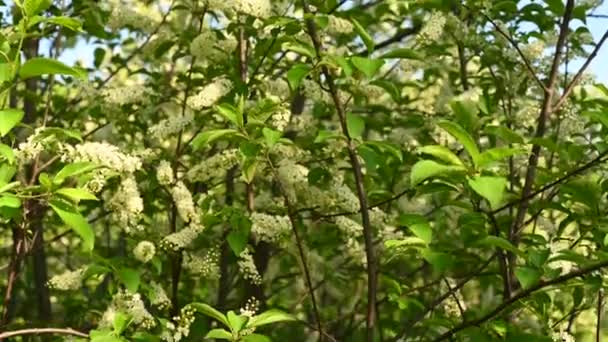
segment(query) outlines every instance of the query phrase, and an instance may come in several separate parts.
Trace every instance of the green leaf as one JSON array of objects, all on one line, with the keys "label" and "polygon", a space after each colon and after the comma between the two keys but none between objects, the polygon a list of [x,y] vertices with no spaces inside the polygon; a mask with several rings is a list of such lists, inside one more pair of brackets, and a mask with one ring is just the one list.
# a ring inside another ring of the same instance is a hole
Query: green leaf
[{"label": "green leaf", "polygon": [[453,100],[450,102],[450,106],[453,111],[455,115],[456,120],[464,129],[468,131],[472,131],[476,129],[478,125],[478,103],[470,100]]},{"label": "green leaf", "polygon": [[113,326],[114,332],[118,335],[120,335],[125,331],[132,321],[131,316],[127,315],[122,312],[119,311],[115,313],[113,322]]},{"label": "green leaf", "polygon": [[457,155],[447,148],[443,146],[439,145],[427,145],[429,146],[424,146],[417,149],[417,152],[427,154],[435,157],[448,163],[452,165],[462,166],[464,167],[463,163]]},{"label": "green leaf", "polygon": [[365,29],[356,19],[352,18],[350,18],[355,30],[361,38],[366,46],[368,53],[368,55],[372,53],[374,51],[375,45],[374,41],[373,39]]},{"label": "green leaf", "polygon": [[484,246],[489,246],[502,249],[513,253],[522,256],[524,255],[523,252],[516,248],[512,243],[505,239],[500,237],[494,236],[489,235],[479,240],[474,244]]},{"label": "green leaf", "polygon": [[410,177],[412,186],[416,186],[425,180],[432,177],[441,176],[451,173],[456,172],[462,172],[466,170],[464,167],[460,166],[450,165],[446,165],[440,164],[434,161],[428,160],[423,160],[416,163],[412,168]]},{"label": "green leaf", "polygon": [[233,340],[233,338],[232,334],[224,329],[212,329],[205,335],[205,339],[218,339],[229,340]]},{"label": "green leaf", "polygon": [[49,8],[52,4],[52,0],[25,0],[23,4],[23,8],[25,12],[28,17],[32,17],[36,15]]},{"label": "green leaf", "polygon": [[238,134],[238,131],[234,129],[214,129],[216,130],[211,130],[199,133],[193,140],[192,143],[194,150],[200,149],[206,146],[219,139],[228,138],[237,134]]},{"label": "green leaf", "polygon": [[69,177],[77,176],[91,171],[98,168],[98,165],[88,162],[77,162],[75,163],[67,164],[56,174],[53,180],[53,184],[60,185]]},{"label": "green leaf", "polygon": [[62,75],[69,75],[81,79],[86,80],[87,77],[85,71],[70,67],[57,60],[41,57],[36,57],[28,60],[20,67],[19,74],[21,79],[25,79],[45,75],[53,75],[57,74]]},{"label": "green leaf", "polygon": [[13,195],[7,194],[5,194],[0,197],[0,207],[19,208],[21,207],[21,200],[17,197]]},{"label": "green leaf", "polygon": [[241,178],[248,184],[250,184],[254,179],[257,169],[257,167],[259,163],[257,159],[258,158],[246,158],[243,162],[241,166],[242,171],[241,174]]},{"label": "green leaf", "polygon": [[258,327],[264,325],[280,322],[293,321],[297,320],[292,316],[279,310],[272,309],[264,312],[251,318],[247,324],[248,328]]},{"label": "green leaf", "polygon": [[442,128],[451,135],[461,144],[462,144],[469,154],[475,165],[477,165],[477,160],[480,153],[476,143],[470,135],[459,125],[455,123],[445,120],[438,122],[438,126]]},{"label": "green leaf", "polygon": [[236,256],[239,256],[242,251],[244,250],[247,245],[249,237],[249,230],[245,231],[241,229],[234,229],[227,235],[227,241],[231,249]]},{"label": "green leaf", "polygon": [[227,313],[227,318],[230,324],[231,332],[232,330],[235,334],[236,333],[240,332],[247,321],[248,317],[244,316],[240,316],[235,314],[232,310]]},{"label": "green leaf", "polygon": [[295,92],[299,87],[302,81],[308,74],[311,70],[310,66],[306,64],[295,64],[287,73],[287,77],[288,83],[292,91]]},{"label": "green leaf", "polygon": [[4,157],[8,162],[10,164],[14,164],[15,161],[15,157],[13,149],[10,146],[3,144],[0,143],[0,155]]},{"label": "green leaf", "polygon": [[56,191],[56,193],[61,195],[77,203],[82,200],[92,200],[96,201],[98,200],[96,196],[85,189],[79,188],[63,188]]},{"label": "green leaf", "polygon": [[469,186],[478,194],[484,198],[489,202],[492,209],[496,209],[502,202],[507,184],[507,179],[503,177],[478,176],[468,180]]},{"label": "green leaf", "polygon": [[252,334],[249,334],[242,338],[243,342],[272,342],[272,340],[266,336],[259,334],[254,334],[256,333]]},{"label": "green leaf", "polygon": [[13,182],[4,184],[1,186],[0,187],[0,193],[2,193],[10,190],[20,185],[21,184],[19,181],[15,181]]},{"label": "green leaf", "polygon": [[0,166],[0,182],[7,183],[13,178],[17,170],[16,166],[12,166],[7,164],[3,164],[1,165]]},{"label": "green leaf", "polygon": [[73,229],[83,240],[83,245],[87,251],[92,251],[94,247],[95,233],[87,221],[76,209],[65,202],[56,200],[50,200],[49,203],[52,208],[66,225]]},{"label": "green leaf", "polygon": [[349,134],[352,138],[360,138],[362,135],[365,129],[365,122],[363,118],[359,115],[358,115],[351,113],[347,113],[346,121]]},{"label": "green leaf", "polygon": [[316,54],[314,48],[311,46],[300,41],[293,40],[295,41],[292,41],[285,42],[282,46],[283,50],[289,50],[308,57],[311,59],[315,59]]},{"label": "green leaf", "polygon": [[508,143],[517,143],[522,144],[525,142],[522,136],[506,127],[502,126],[488,126],[484,129],[487,133],[498,137],[502,139]]},{"label": "green leaf", "polygon": [[401,59],[410,59],[421,60],[423,59],[423,55],[419,52],[413,49],[405,48],[399,48],[394,50],[393,50],[386,53],[381,56],[380,57],[380,58],[385,59],[394,59],[392,58]]},{"label": "green leaf", "polygon": [[265,139],[266,144],[270,147],[274,146],[280,139],[282,135],[282,133],[276,130],[268,128],[269,127],[264,127],[262,130],[263,135]]},{"label": "green leaf", "polygon": [[454,257],[449,254],[441,252],[433,251],[427,248],[421,252],[422,257],[430,264],[432,265],[436,272],[441,273],[445,272],[448,267],[452,264],[453,258]]},{"label": "green leaf", "polygon": [[228,328],[230,328],[230,324],[227,319],[226,316],[214,308],[207,304],[203,303],[193,303],[192,302],[191,307],[195,308],[198,312],[207,316],[215,319],[219,322],[221,323]]},{"label": "green leaf", "polygon": [[521,267],[517,267],[515,270],[515,274],[518,280],[521,284],[524,290],[535,284],[541,279],[542,273],[539,269],[534,268],[525,266]]},{"label": "green leaf", "polygon": [[116,271],[116,275],[125,286],[129,292],[134,293],[138,291],[141,281],[140,275],[138,271],[134,269],[123,267],[125,268],[120,268]]},{"label": "green leaf", "polygon": [[425,241],[418,237],[405,237],[405,238],[398,240],[387,240],[384,244],[386,248],[394,248],[415,247],[423,247],[427,245]]},{"label": "green leaf", "polygon": [[233,123],[238,127],[242,128],[244,126],[243,115],[239,109],[229,104],[224,103],[219,105],[215,106],[215,108],[219,114]]},{"label": "green leaf", "polygon": [[479,169],[483,169],[487,167],[492,166],[494,163],[506,158],[523,153],[525,150],[520,148],[496,147],[497,148],[492,148],[485,151],[480,154],[478,159],[477,166]]},{"label": "green leaf", "polygon": [[63,16],[59,16],[57,17],[51,17],[46,19],[45,21],[49,23],[55,24],[69,29],[76,32],[82,31],[82,23],[78,20],[74,18]]},{"label": "green leaf", "polygon": [[412,214],[402,214],[399,218],[399,223],[405,226],[413,232],[416,236],[422,240],[427,244],[430,244],[432,240],[432,230],[429,223],[427,219],[420,215]]},{"label": "green leaf", "polygon": [[0,133],[3,138],[7,134],[22,120],[24,116],[24,111],[16,109],[11,109],[7,108],[7,109],[0,110]]},{"label": "green leaf", "polygon": [[373,78],[374,76],[385,63],[385,61],[381,59],[374,59],[362,57],[355,56],[351,58],[352,64],[359,70],[368,78]]}]

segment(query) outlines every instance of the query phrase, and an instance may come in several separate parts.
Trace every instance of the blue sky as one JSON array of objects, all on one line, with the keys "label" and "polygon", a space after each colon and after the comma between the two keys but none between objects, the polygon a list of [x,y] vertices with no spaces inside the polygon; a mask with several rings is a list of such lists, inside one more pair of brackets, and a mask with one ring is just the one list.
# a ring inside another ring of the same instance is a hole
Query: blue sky
[{"label": "blue sky", "polygon": [[[60,59],[67,64],[72,64],[79,60],[83,62],[87,66],[92,66],[94,47],[82,41],[74,48],[64,52]],[[598,81],[604,83],[608,83],[608,43],[606,43],[590,66],[590,71],[596,75]],[[589,28],[596,42],[597,42],[608,28],[608,18],[595,18],[589,17],[588,22]],[[604,2],[594,13],[597,14],[608,14],[608,2]],[[582,63],[582,61],[573,61],[570,65],[573,73]],[[47,49],[45,46],[43,52]]]}]

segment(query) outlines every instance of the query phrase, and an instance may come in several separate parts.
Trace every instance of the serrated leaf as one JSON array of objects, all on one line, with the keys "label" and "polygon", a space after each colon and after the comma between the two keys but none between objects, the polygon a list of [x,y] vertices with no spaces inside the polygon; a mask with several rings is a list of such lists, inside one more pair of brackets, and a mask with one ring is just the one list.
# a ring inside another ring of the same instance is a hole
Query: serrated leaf
[{"label": "serrated leaf", "polygon": [[372,53],[374,51],[375,45],[373,38],[372,38],[366,30],[356,19],[352,18],[350,18],[355,30],[359,36],[360,36],[364,43],[367,49],[368,55]]},{"label": "serrated leaf", "polygon": [[199,133],[192,141],[193,149],[198,150],[210,144],[219,139],[228,138],[237,134],[238,134],[238,131],[234,129],[217,129],[215,130],[211,130]]},{"label": "serrated leaf", "polygon": [[399,218],[399,223],[405,226],[413,232],[416,236],[422,240],[427,244],[430,244],[432,240],[432,230],[428,221],[424,217],[420,215],[410,214],[402,214]]},{"label": "serrated leaf", "polygon": [[227,319],[226,316],[214,308],[207,304],[203,303],[193,303],[189,305],[198,311],[198,312],[207,316],[215,319],[219,322],[221,323],[228,328],[230,328],[230,324]]},{"label": "serrated leaf", "polygon": [[448,174],[454,172],[462,172],[466,170],[463,166],[448,165],[440,164],[434,161],[428,160],[423,160],[416,163],[412,168],[410,177],[412,186],[415,186],[428,179],[434,177]]},{"label": "serrated leaf", "polygon": [[88,251],[92,251],[94,247],[95,234],[88,222],[75,208],[64,202],[56,200],[50,200],[49,204],[62,221],[71,228],[82,238],[84,247]]},{"label": "serrated leaf", "polygon": [[521,284],[524,290],[535,284],[539,281],[542,275],[541,271],[535,268],[524,266],[522,267],[517,267],[515,270],[515,274],[518,280]]},{"label": "serrated leaf", "polygon": [[485,246],[489,246],[502,249],[513,253],[518,255],[523,256],[523,252],[516,248],[512,243],[505,239],[500,237],[494,236],[489,235],[475,242],[476,245]]},{"label": "serrated leaf", "polygon": [[461,144],[462,144],[469,154],[475,165],[477,165],[477,161],[480,153],[476,143],[470,135],[459,125],[450,121],[444,120],[438,123],[438,126],[443,129],[451,135]]},{"label": "serrated leaf", "polygon": [[88,162],[77,162],[75,163],[67,164],[56,174],[52,182],[57,185],[61,184],[69,177],[77,176],[91,171],[98,168],[98,165]]},{"label": "serrated leaf", "polygon": [[295,92],[299,87],[302,80],[307,76],[311,69],[310,65],[302,64],[295,64],[287,73],[287,77],[288,83],[292,91]]},{"label": "serrated leaf", "polygon": [[57,75],[55,74],[73,76],[80,79],[86,79],[86,73],[82,70],[70,67],[57,60],[41,57],[36,57],[28,60],[22,65],[19,71],[19,75],[21,79],[25,79],[45,75]]},{"label": "serrated leaf", "polygon": [[351,113],[347,113],[346,122],[347,120],[347,127],[350,137],[355,138],[360,138],[362,135],[365,129],[365,122],[363,118],[359,115],[358,115]]},{"label": "serrated leaf", "polygon": [[417,51],[413,49],[405,48],[399,48],[388,52],[379,57],[385,59],[410,59],[421,60],[423,59],[423,55]]},{"label": "serrated leaf", "polygon": [[461,161],[459,157],[446,147],[439,145],[427,145],[429,146],[424,146],[417,149],[417,152],[427,154],[437,158],[446,162],[452,165],[464,166],[463,162]]},{"label": "serrated leaf", "polygon": [[233,123],[238,127],[243,127],[244,123],[244,119],[242,113],[238,108],[233,106],[229,104],[223,103],[215,106],[215,110],[222,116],[228,120]]},{"label": "serrated leaf", "polygon": [[78,188],[63,188],[56,191],[56,193],[61,195],[77,203],[82,200],[91,200],[98,201],[97,197],[86,189]]},{"label": "serrated leaf", "polygon": [[507,184],[508,181],[503,177],[478,176],[468,180],[469,186],[478,194],[484,198],[489,201],[491,209],[496,209],[502,202]]},{"label": "serrated leaf", "polygon": [[276,130],[268,128],[269,127],[264,127],[262,130],[263,135],[266,143],[268,147],[272,147],[273,146],[279,141],[282,135],[282,133]]},{"label": "serrated leaf", "polygon": [[116,275],[125,286],[131,293],[135,293],[138,291],[141,281],[140,275],[138,271],[134,269],[124,267],[126,268],[121,268],[116,271]]},{"label": "serrated leaf", "polygon": [[355,56],[351,58],[352,64],[359,70],[368,78],[373,78],[380,69],[385,63],[385,61],[381,59],[374,59],[362,57]]},{"label": "serrated leaf", "polygon": [[52,5],[52,0],[25,0],[23,3],[23,8],[25,12],[28,17],[32,17],[40,13],[48,8]]},{"label": "serrated leaf", "polygon": [[252,317],[248,322],[246,326],[249,328],[257,327],[278,322],[295,321],[296,319],[291,315],[279,310],[272,309],[264,312],[258,315]]},{"label": "serrated leaf", "polygon": [[10,164],[14,164],[15,161],[15,157],[13,149],[10,146],[3,144],[0,143],[0,155],[4,157],[8,162]]},{"label": "serrated leaf", "polygon": [[233,338],[232,334],[224,329],[216,329],[218,328],[210,330],[205,336],[205,339],[212,339],[229,340],[233,340]]},{"label": "serrated leaf", "polygon": [[0,133],[3,138],[8,133],[23,119],[24,115],[23,110],[13,109],[8,108],[6,109],[0,110]]}]

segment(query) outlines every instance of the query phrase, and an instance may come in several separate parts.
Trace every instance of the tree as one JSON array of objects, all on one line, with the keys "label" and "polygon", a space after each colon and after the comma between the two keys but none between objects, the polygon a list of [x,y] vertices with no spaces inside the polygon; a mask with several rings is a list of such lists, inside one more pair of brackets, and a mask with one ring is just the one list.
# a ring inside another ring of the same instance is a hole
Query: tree
[{"label": "tree", "polygon": [[[562,341],[602,339],[604,268],[608,266],[605,192],[608,182],[605,174],[608,89],[586,72],[608,35],[594,42],[587,23],[600,1],[529,1],[269,0],[73,1],[19,0],[2,17],[0,80],[0,206],[4,295],[0,339],[18,336],[70,336],[98,341],[184,341],[188,340],[277,341]],[[67,63],[66,52],[91,57],[91,63]]]}]

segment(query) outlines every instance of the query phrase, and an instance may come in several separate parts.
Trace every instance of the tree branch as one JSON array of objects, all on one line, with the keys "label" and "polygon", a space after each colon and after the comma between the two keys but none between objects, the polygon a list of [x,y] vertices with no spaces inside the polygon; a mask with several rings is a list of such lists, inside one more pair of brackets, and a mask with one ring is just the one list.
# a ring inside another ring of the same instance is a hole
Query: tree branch
[{"label": "tree branch", "polygon": [[499,315],[503,311],[515,303],[525,298],[538,291],[547,287],[560,284],[575,278],[583,276],[608,266],[608,260],[606,260],[585,268],[580,269],[547,281],[541,281],[525,290],[521,291],[512,297],[504,301],[493,310],[482,317],[478,319],[460,324],[432,341],[437,342],[443,341],[452,337],[457,333],[469,327],[478,326],[489,321]]},{"label": "tree branch", "polygon": [[0,333],[0,339],[18,336],[27,335],[52,334],[61,335],[70,335],[82,337],[86,338],[90,335],[68,328],[33,328],[29,329],[26,329],[11,331]]}]

